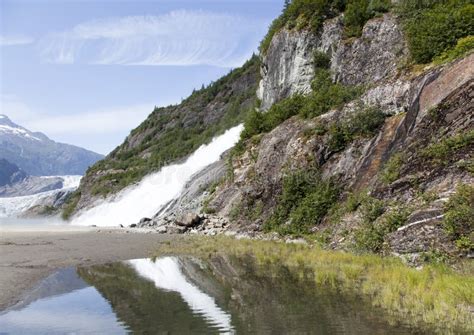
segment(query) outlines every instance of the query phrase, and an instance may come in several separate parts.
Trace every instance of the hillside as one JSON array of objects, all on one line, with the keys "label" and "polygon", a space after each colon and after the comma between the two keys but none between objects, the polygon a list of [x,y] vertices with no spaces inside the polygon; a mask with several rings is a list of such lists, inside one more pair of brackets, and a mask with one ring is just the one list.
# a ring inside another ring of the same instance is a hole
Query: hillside
[{"label": "hillside", "polygon": [[[468,1],[400,1],[392,5],[390,1],[321,1],[293,0],[287,4],[281,16],[274,21],[260,48],[260,61],[255,60],[206,89],[195,93],[180,105],[157,110],[108,157],[90,170],[72,207],[83,208],[99,195],[114,192],[137,180],[163,163],[182,158],[203,142],[203,129],[210,137],[233,122],[209,122],[218,112],[221,121],[228,114],[229,102],[223,98],[239,89],[248,98],[236,104],[234,123],[249,111],[240,142],[220,164],[227,164],[227,174],[216,173],[216,168],[208,168],[191,181],[178,202],[146,223],[162,232],[193,232],[212,235],[227,230],[248,235],[267,233],[307,237],[329,248],[397,255],[414,264],[426,261],[444,261],[472,255],[474,243],[473,107],[474,47],[474,6]],[[258,110],[249,108],[256,102],[255,91],[258,98]],[[204,107],[191,114],[192,106]],[[194,218],[185,223],[180,215]],[[206,191],[198,180],[206,180]],[[210,92],[211,100],[202,99]]]},{"label": "hillside", "polygon": [[53,141],[43,134],[38,132],[32,132],[14,123],[5,115],[0,115],[0,158],[5,159],[21,168],[25,172],[34,176],[75,175],[82,175],[88,167],[103,157],[102,155],[71,145],[60,143]]},{"label": "hillside", "polygon": [[209,142],[213,137],[242,122],[245,118],[249,110],[255,108],[257,102],[256,91],[259,79],[259,58],[255,56],[245,64],[207,87],[196,91],[180,104],[157,108],[152,112],[144,122],[132,131],[125,141],[104,159],[90,168],[81,182],[80,188],[71,200],[65,213],[67,218],[74,211],[91,205],[95,200],[117,192],[127,186],[136,182],[149,173],[159,170],[163,166],[184,159],[201,145]]}]

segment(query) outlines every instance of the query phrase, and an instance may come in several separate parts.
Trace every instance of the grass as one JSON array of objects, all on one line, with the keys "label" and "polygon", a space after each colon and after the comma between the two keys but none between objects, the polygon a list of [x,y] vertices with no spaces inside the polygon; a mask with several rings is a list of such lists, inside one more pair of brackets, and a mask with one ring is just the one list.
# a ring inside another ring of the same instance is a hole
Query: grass
[{"label": "grass", "polygon": [[308,270],[312,270],[315,289],[322,286],[334,289],[366,295],[371,298],[373,304],[384,309],[394,316],[414,325],[423,325],[438,327],[437,333],[448,333],[461,331],[468,332],[474,330],[474,321],[468,309],[474,305],[474,279],[472,275],[459,274],[442,266],[427,265],[421,270],[410,268],[397,259],[389,257],[384,258],[374,255],[358,255],[342,252],[322,250],[312,245],[288,244],[275,241],[260,241],[243,239],[237,240],[227,237],[215,237],[213,238],[191,238],[162,245],[156,252],[157,256],[168,254],[180,254],[191,255],[205,258],[220,255],[243,257],[250,255],[256,259],[256,263],[269,269],[274,265],[285,265],[302,276],[307,276]]}]

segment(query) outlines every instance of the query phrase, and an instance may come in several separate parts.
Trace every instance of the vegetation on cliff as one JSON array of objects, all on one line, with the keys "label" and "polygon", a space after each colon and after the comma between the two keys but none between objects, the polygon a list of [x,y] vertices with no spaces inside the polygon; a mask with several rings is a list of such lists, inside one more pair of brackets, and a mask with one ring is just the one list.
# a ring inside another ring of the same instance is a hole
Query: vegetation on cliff
[{"label": "vegetation on cliff", "polygon": [[[317,33],[321,28],[324,20],[334,17],[343,12],[345,16],[343,20],[346,38],[360,36],[365,23],[370,19],[393,9],[398,14],[403,22],[413,60],[417,63],[428,63],[442,55],[447,59],[450,52],[462,38],[474,35],[474,4],[469,0],[448,0],[444,1],[432,0],[413,1],[409,0],[402,0],[393,6],[390,0],[293,0],[286,2],[282,13],[271,25],[267,34],[261,42],[260,49],[262,55],[266,53],[271,43],[272,37],[282,29],[309,29]],[[462,50],[473,50],[472,39],[463,42],[458,48],[457,55]]]},{"label": "vegetation on cliff", "polygon": [[279,31],[284,28],[291,29],[310,29],[316,32],[322,27],[323,22],[327,19],[334,17],[343,12],[345,13],[344,22],[347,37],[359,36],[366,21],[373,17],[390,9],[391,5],[391,0],[295,0],[290,1],[286,1],[282,14],[276,19],[272,23],[267,34],[262,41],[260,46],[260,50],[264,55],[270,46],[273,36]]}]

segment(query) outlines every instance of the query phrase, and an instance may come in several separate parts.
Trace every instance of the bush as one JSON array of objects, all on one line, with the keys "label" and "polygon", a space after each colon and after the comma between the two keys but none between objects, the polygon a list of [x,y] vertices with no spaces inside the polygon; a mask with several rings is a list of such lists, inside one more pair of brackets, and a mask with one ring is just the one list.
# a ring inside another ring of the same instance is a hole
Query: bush
[{"label": "bush", "polygon": [[345,33],[347,37],[357,37],[361,35],[363,27],[368,20],[380,13],[387,12],[390,8],[391,4],[391,0],[373,0],[369,1],[365,0],[350,0],[347,5],[344,15]]},{"label": "bush", "polygon": [[450,159],[457,152],[465,147],[470,146],[474,144],[474,129],[463,133],[456,134],[447,138],[441,139],[439,142],[431,144],[429,146],[422,150],[421,154],[426,158],[434,161],[438,163],[443,163]]},{"label": "bush", "polygon": [[362,226],[357,231],[355,235],[355,240],[357,249],[370,252],[378,253],[382,251],[387,235],[393,232],[405,224],[411,211],[406,207],[398,206],[385,213],[384,202],[369,197],[370,201],[366,201],[362,208],[363,220]]},{"label": "bush", "polygon": [[400,171],[406,157],[401,153],[394,153],[390,158],[385,164],[381,172],[380,177],[381,181],[385,184],[390,184],[399,179]]},{"label": "bush", "polygon": [[449,62],[461,57],[467,54],[474,49],[474,36],[472,35],[458,40],[456,46],[452,49],[447,50],[443,52],[440,56],[435,59],[435,62],[439,64],[440,63]]},{"label": "bush", "polygon": [[313,65],[315,69],[328,69],[330,68],[331,60],[329,56],[324,52],[320,51],[315,51],[313,55]]},{"label": "bush", "polygon": [[307,170],[299,170],[289,174],[283,180],[282,192],[280,196],[274,213],[270,219],[264,224],[264,229],[268,231],[275,230],[283,234],[303,234],[308,232],[308,228],[319,223],[329,210],[336,203],[339,193],[339,187],[331,180],[323,180],[320,174],[315,168]]},{"label": "bush", "polygon": [[76,208],[79,201],[81,197],[81,192],[77,191],[71,194],[66,201],[66,203],[61,215],[61,216],[63,220],[67,220],[69,219]]},{"label": "bush", "polygon": [[259,48],[261,53],[265,54],[269,47],[272,39],[275,34],[283,28],[286,27],[290,29],[294,28],[301,29],[309,28],[317,32],[325,19],[336,16],[339,12],[344,10],[345,6],[346,0],[293,0],[286,3],[282,13],[278,18],[273,21],[267,34],[262,41]]},{"label": "bush", "polygon": [[469,0],[435,1],[421,1],[403,0],[399,7],[404,21],[404,28],[406,33],[411,54],[415,62],[420,63],[428,63],[448,50],[454,47],[459,39],[474,34],[474,6]]},{"label": "bush", "polygon": [[461,184],[457,188],[456,192],[445,205],[445,214],[443,220],[443,224],[448,233],[454,238],[457,239],[465,235],[471,234],[474,230],[474,186]]},{"label": "bush", "polygon": [[347,144],[354,140],[357,136],[366,137],[374,136],[383,124],[385,119],[385,114],[382,113],[380,109],[373,107],[368,107],[362,109],[355,113],[346,121],[332,124],[329,129],[329,134],[328,147],[331,151],[336,152],[345,148]]}]

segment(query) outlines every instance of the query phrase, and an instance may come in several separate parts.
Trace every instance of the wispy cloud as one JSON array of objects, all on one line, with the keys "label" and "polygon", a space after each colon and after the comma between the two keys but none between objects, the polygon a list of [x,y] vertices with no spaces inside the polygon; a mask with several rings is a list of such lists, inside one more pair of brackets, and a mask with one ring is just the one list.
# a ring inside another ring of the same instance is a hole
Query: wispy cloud
[{"label": "wispy cloud", "polygon": [[23,45],[30,44],[34,42],[34,39],[28,36],[24,35],[17,34],[15,35],[0,35],[0,46],[10,46]]},{"label": "wispy cloud", "polygon": [[82,23],[69,30],[50,34],[43,38],[39,44],[42,57],[47,62],[68,64],[79,63],[137,65],[210,65],[226,67],[234,67],[240,65],[256,48],[260,38],[266,29],[268,22],[228,14],[199,11],[178,10],[159,16],[132,16],[95,20]]}]

